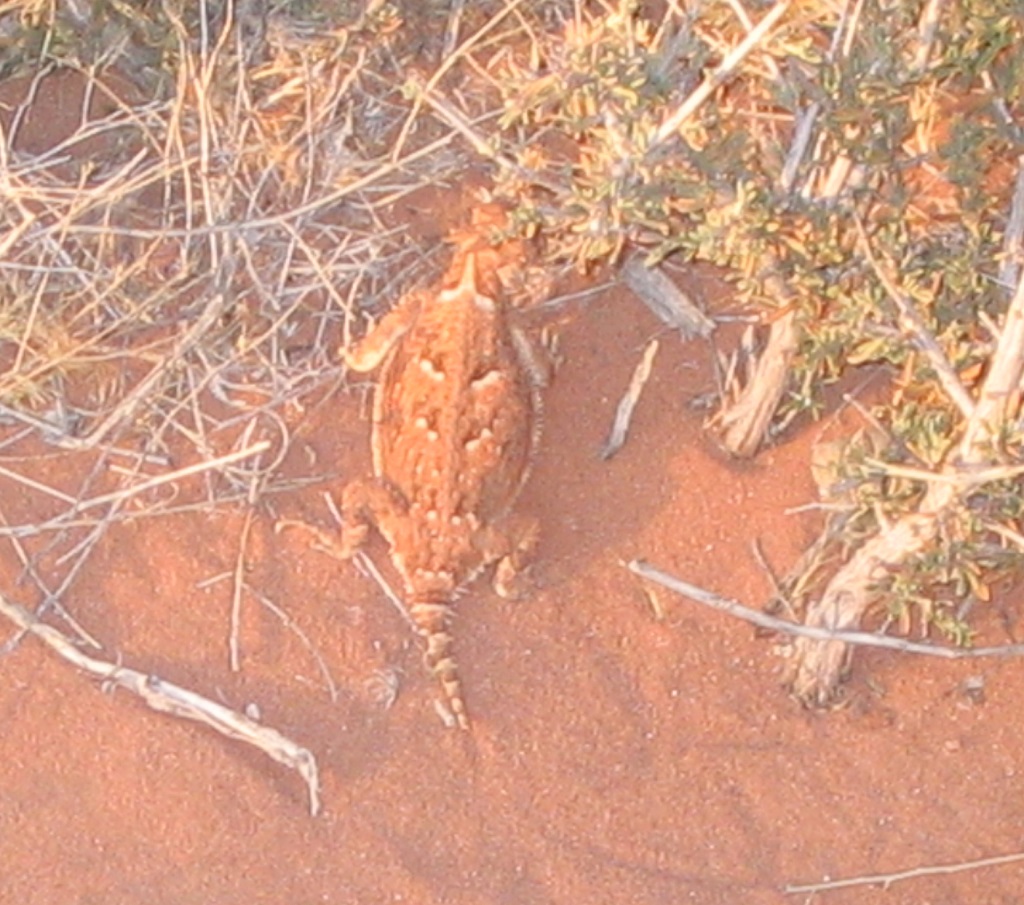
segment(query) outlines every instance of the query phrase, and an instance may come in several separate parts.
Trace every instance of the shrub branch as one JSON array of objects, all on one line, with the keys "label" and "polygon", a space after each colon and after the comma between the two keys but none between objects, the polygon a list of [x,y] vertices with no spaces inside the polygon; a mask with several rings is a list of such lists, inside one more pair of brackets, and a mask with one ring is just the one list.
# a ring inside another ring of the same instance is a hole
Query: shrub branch
[{"label": "shrub branch", "polygon": [[[947,456],[941,475],[957,480],[931,480],[917,509],[892,522],[861,547],[830,581],[820,599],[809,604],[804,624],[841,632],[857,625],[888,577],[935,541],[943,520],[986,481],[980,470],[996,464],[1000,433],[1019,405],[1017,390],[1024,372],[1024,276],[1020,277],[1006,314],[988,374],[964,424],[961,441]],[[806,704],[820,706],[828,704],[836,695],[848,653],[847,645],[836,640],[820,641],[804,637],[797,639],[791,685],[793,693]]]}]

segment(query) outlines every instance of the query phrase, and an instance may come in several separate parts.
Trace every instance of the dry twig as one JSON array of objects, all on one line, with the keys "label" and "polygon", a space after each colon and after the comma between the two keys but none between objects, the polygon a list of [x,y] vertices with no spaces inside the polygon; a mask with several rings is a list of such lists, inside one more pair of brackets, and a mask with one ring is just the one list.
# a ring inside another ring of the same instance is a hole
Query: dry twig
[{"label": "dry twig", "polygon": [[[249,447],[161,475],[150,478],[136,485],[77,501],[69,500],[72,504],[65,512],[43,522],[24,525],[0,527],[0,536],[10,535],[27,536],[67,526],[74,516],[111,503],[120,503],[156,488],[190,476],[214,469],[258,455],[270,447],[269,441],[258,441]],[[7,477],[60,498],[65,496],[61,492],[26,478],[11,470],[3,469],[0,473]]]},{"label": "dry twig", "polygon": [[860,249],[899,313],[901,325],[914,343],[925,355],[942,387],[964,417],[969,419],[973,414],[974,403],[936,339],[931,335],[912,303],[900,289],[895,280],[881,265],[874,253],[860,217],[854,214],[854,221],[859,237]]},{"label": "dry twig", "polygon": [[992,657],[1011,657],[1024,656],[1024,643],[968,649],[950,647],[910,641],[906,639],[866,632],[836,630],[791,622],[745,606],[731,599],[722,597],[650,566],[641,560],[633,560],[626,565],[631,572],[672,590],[694,601],[750,623],[764,629],[815,641],[826,641],[858,646],[873,647],[952,660]]},{"label": "dry twig", "polygon": [[633,254],[622,268],[621,273],[624,282],[664,324],[674,329],[678,329],[685,339],[691,339],[695,337],[708,338],[715,329],[715,323],[689,299],[659,267],[649,267],[644,263],[641,255]]},{"label": "dry twig", "polygon": [[1006,855],[945,865],[926,866],[885,874],[868,875],[846,879],[807,884],[787,884],[783,891],[787,894],[806,893],[814,893],[861,886],[880,885],[886,891],[896,882],[928,876],[946,875],[1018,862],[1024,859],[1024,853],[1015,853]]},{"label": "dry twig", "polygon": [[618,452],[625,443],[634,410],[651,372],[655,356],[659,348],[658,339],[652,339],[645,348],[640,360],[636,365],[628,387],[618,405],[610,434],[600,453],[600,457],[605,460],[609,459]]},{"label": "dry twig", "polygon": [[60,631],[35,619],[28,611],[0,596],[0,613],[21,629],[37,637],[55,654],[103,683],[104,688],[120,687],[136,695],[150,708],[170,715],[203,723],[226,737],[251,745],[278,762],[298,772],[308,786],[310,814],[316,817],[321,807],[318,768],[314,755],[274,729],[260,724],[241,713],[154,675],[149,675],[84,654]]}]

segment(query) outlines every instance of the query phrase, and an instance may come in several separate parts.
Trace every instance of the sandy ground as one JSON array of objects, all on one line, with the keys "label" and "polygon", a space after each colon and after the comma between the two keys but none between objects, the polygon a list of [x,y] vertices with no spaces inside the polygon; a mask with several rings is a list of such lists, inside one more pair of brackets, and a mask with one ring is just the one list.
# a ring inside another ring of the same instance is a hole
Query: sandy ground
[{"label": "sandy ground", "polygon": [[[287,417],[299,436],[281,470],[282,477],[325,476],[323,483],[261,499],[242,549],[246,511],[229,506],[112,525],[62,602],[114,659],[241,708],[256,704],[263,719],[315,752],[322,772],[324,813],[311,819],[300,779],[262,755],[195,725],[152,713],[124,693],[106,694],[28,637],[0,656],[0,900],[23,905],[222,905],[293,902],[524,905],[825,902],[829,905],[1015,903],[1024,895],[1024,863],[825,893],[784,895],[785,885],[947,864],[1019,850],[1024,734],[1017,719],[1024,678],[1018,661],[951,664],[872,651],[858,654],[846,709],[826,714],[802,712],[780,689],[781,659],[749,626],[660,591],[661,621],[623,562],[639,556],[696,584],[759,606],[771,585],[750,549],[757,540],[780,572],[791,566],[819,527],[814,513],[786,514],[816,497],[806,462],[820,427],[805,422],[751,465],[728,464],[707,442],[691,400],[711,389],[709,347],[666,336],[626,447],[608,463],[597,456],[638,354],[658,325],[632,297],[612,292],[573,307],[562,331],[563,365],[549,393],[543,450],[520,505],[543,519],[534,591],[520,602],[502,602],[482,583],[461,601],[455,634],[473,732],[446,730],[433,706],[437,691],[408,628],[373,581],[318,551],[299,533],[273,534],[276,516],[332,524],[322,496],[368,468],[367,422],[359,393],[340,393]],[[98,460],[23,440],[2,450],[4,466],[74,495]],[[3,516],[11,523],[41,522],[64,504],[0,477]],[[0,542],[0,588],[27,606],[40,602],[8,538]],[[232,579],[242,555],[241,671],[227,665]],[[1017,601],[1010,593],[979,620],[982,642],[1006,642]],[[44,581],[60,569],[46,536],[24,541]],[[719,290],[709,274],[683,276],[697,296],[714,300]],[[411,200],[395,217],[425,217]],[[983,681],[984,696],[966,694],[968,679]],[[97,487],[113,486],[116,477],[101,469]],[[181,487],[181,500],[199,496],[199,485]],[[385,553],[377,540],[369,551],[386,568]]]}]

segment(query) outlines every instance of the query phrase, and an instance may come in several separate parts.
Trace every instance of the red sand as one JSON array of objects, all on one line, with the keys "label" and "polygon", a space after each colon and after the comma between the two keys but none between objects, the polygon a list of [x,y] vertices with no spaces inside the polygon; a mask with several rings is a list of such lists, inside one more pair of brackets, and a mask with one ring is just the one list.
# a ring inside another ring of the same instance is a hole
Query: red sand
[{"label": "red sand", "polygon": [[[750,465],[727,464],[707,443],[687,400],[710,389],[708,348],[666,336],[626,447],[608,463],[597,456],[639,351],[658,326],[635,299],[611,294],[581,308],[563,333],[564,364],[549,395],[543,453],[521,504],[544,519],[535,593],[519,603],[501,602],[483,583],[462,601],[455,632],[473,733],[446,731],[431,705],[438,693],[409,630],[371,581],[313,549],[299,532],[275,536],[266,504],[257,511],[245,557],[247,585],[274,602],[312,640],[339,687],[333,703],[311,654],[281,620],[249,594],[243,600],[241,673],[227,668],[231,581],[196,586],[235,567],[244,514],[234,509],[150,519],[109,529],[63,603],[105,646],[105,655],[240,707],[256,702],[264,719],[314,751],[321,765],[325,812],[311,820],[301,780],[262,755],[197,726],[152,713],[126,694],[107,695],[29,638],[0,660],[0,900],[21,905],[222,905],[293,902],[530,905],[807,902],[807,895],[784,896],[785,885],[975,859],[1020,849],[1024,734],[1018,720],[1024,673],[1018,660],[952,664],[870,651],[858,653],[848,709],[823,715],[803,712],[779,688],[781,662],[747,625],[659,591],[667,616],[661,623],[623,562],[637,556],[709,589],[758,606],[771,589],[750,548],[758,538],[774,565],[785,571],[815,534],[816,517],[784,513],[815,498],[807,463],[817,427],[805,425]],[[1024,895],[1024,863],[823,894],[813,899],[833,905],[1018,903]],[[338,473],[333,489],[367,466],[367,428],[354,395],[341,395],[306,415],[305,434],[284,466],[288,475]],[[85,458],[52,458],[8,465],[73,493],[91,465]],[[61,506],[0,479],[3,515],[13,524],[55,513]],[[268,500],[279,514],[330,524],[319,486]],[[0,588],[26,605],[38,602],[31,582],[15,584],[20,568],[12,545],[0,542]],[[398,677],[399,697],[386,711],[373,691],[378,670]],[[984,702],[972,702],[961,686],[971,675],[984,677]],[[988,641],[1007,640],[993,609],[981,626]],[[51,556],[39,564],[45,579],[55,574]]]}]

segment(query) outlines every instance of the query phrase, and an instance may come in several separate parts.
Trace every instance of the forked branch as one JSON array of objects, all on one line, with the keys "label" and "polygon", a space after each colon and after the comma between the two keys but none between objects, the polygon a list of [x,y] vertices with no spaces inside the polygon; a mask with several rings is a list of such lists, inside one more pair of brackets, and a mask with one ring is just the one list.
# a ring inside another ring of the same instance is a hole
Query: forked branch
[{"label": "forked branch", "polygon": [[[863,545],[830,581],[821,597],[809,605],[804,624],[836,631],[855,627],[890,575],[936,540],[943,519],[959,506],[986,481],[980,471],[997,463],[999,438],[1003,428],[1019,407],[1019,386],[1024,370],[1024,276],[1020,277],[1006,314],[988,374],[964,424],[960,442],[949,454],[942,469],[943,480],[930,481],[919,507],[881,530],[876,536]],[[792,692],[809,705],[827,705],[837,693],[849,649],[839,641],[818,641],[803,637],[796,640]]]}]

